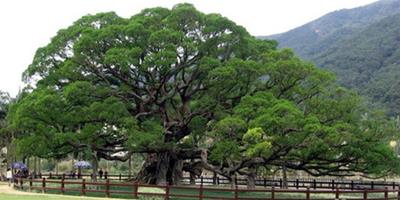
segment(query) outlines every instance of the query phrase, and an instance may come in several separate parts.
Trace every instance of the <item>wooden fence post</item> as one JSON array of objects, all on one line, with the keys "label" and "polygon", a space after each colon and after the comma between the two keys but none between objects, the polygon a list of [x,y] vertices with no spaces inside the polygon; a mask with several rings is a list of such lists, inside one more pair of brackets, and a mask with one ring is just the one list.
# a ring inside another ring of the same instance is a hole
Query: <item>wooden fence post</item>
[{"label": "wooden fence post", "polygon": [[299,179],[296,179],[296,189],[299,189]]},{"label": "wooden fence post", "polygon": [[217,185],[221,184],[220,183],[219,177],[218,176],[216,177],[217,181]]},{"label": "wooden fence post", "polygon": [[234,198],[234,200],[238,200],[238,187],[239,186],[235,185]]},{"label": "wooden fence post", "polygon": [[165,197],[164,199],[166,200],[169,200],[170,192],[170,186],[167,182],[166,186]]},{"label": "wooden fence post", "polygon": [[119,177],[119,181],[122,181],[122,176],[120,172]]},{"label": "wooden fence post", "polygon": [[395,188],[395,182],[392,182],[393,191]]},{"label": "wooden fence post", "polygon": [[200,177],[201,183],[199,184],[203,185],[204,181],[203,183],[204,179],[203,181],[203,176]]},{"label": "wooden fence post", "polygon": [[64,194],[65,190],[64,175],[63,178],[61,180],[61,193]]},{"label": "wooden fence post", "polygon": [[371,189],[374,189],[374,181],[371,181],[371,186],[370,184]]},{"label": "wooden fence post", "polygon": [[82,179],[82,186],[81,191],[81,195],[85,196],[86,194],[86,186],[85,179]]},{"label": "wooden fence post", "polygon": [[306,200],[310,200],[310,189],[307,185],[306,194]]},{"label": "wooden fence post", "polygon": [[400,184],[398,189],[397,196],[397,200],[400,200]]},{"label": "wooden fence post", "polygon": [[33,190],[32,189],[33,184],[32,177],[30,177],[29,180],[29,191]]},{"label": "wooden fence post", "polygon": [[355,189],[354,188],[354,182],[355,181],[351,180],[351,190]]},{"label": "wooden fence post", "polygon": [[363,199],[366,200],[367,200],[368,196],[367,191],[365,188],[363,194]]},{"label": "wooden fence post", "polygon": [[105,184],[106,188],[105,186],[106,197],[110,197],[110,183],[108,178],[106,181],[106,186]]},{"label": "wooden fence post", "polygon": [[333,191],[335,188],[335,180],[332,179],[332,186],[331,187]]},{"label": "wooden fence post", "polygon": [[265,176],[264,178],[264,187],[266,187],[266,183],[267,183]]},{"label": "wooden fence post", "polygon": [[282,179],[280,177],[279,184],[280,188],[282,188]]},{"label": "wooden fence post", "polygon": [[213,185],[216,185],[216,181],[217,175],[214,171],[213,173],[213,178],[212,179]]},{"label": "wooden fence post", "polygon": [[272,187],[271,192],[271,199],[274,200],[275,198],[275,189],[276,188]]},{"label": "wooden fence post", "polygon": [[335,198],[335,199],[339,200],[339,187],[336,187]]},{"label": "wooden fence post", "polygon": [[317,185],[316,181],[317,180],[313,179],[313,183],[314,191],[316,189]]},{"label": "wooden fence post", "polygon": [[49,175],[49,179],[53,178],[52,177],[52,173],[50,171]]},{"label": "wooden fence post", "polygon": [[138,198],[138,183],[136,180],[133,184],[133,198],[136,199]]},{"label": "wooden fence post", "polygon": [[199,200],[203,200],[203,184],[201,184],[199,190]]},{"label": "wooden fence post", "polygon": [[387,200],[388,200],[388,189],[389,188],[385,187],[384,195],[384,199]]},{"label": "wooden fence post", "polygon": [[46,189],[45,191],[46,183],[46,179],[44,178],[42,178],[42,193],[45,193]]}]

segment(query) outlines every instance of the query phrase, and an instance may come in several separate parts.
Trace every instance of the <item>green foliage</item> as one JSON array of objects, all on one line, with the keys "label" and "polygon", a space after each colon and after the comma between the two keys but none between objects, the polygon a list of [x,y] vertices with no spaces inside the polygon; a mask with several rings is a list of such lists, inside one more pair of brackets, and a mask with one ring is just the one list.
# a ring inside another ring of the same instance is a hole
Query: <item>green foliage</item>
[{"label": "green foliage", "polygon": [[251,157],[270,157],[272,152],[271,147],[272,149],[271,136],[267,136],[264,132],[262,128],[252,128],[254,129],[249,129],[243,137],[243,140],[246,146],[247,146],[246,151],[246,156]]},{"label": "green foliage", "polygon": [[[395,172],[393,164],[399,162],[382,142],[388,138],[380,125],[372,128],[375,120],[361,121],[363,111],[358,96],[336,85],[334,75],[298,58],[288,49],[276,50],[277,42],[260,40],[251,36],[244,28],[217,14],[205,14],[198,11],[191,4],[179,4],[171,9],[160,8],[146,9],[127,20],[112,13],[85,16],[66,29],[61,30],[48,45],[38,50],[32,63],[24,74],[26,81],[37,86],[10,109],[10,126],[22,133],[17,139],[18,153],[59,159],[70,153],[82,152],[82,157],[89,157],[124,160],[128,156],[114,156],[119,152],[128,155],[132,152],[153,154],[149,166],[157,166],[151,173],[161,177],[179,173],[178,162],[199,159],[199,148],[208,148],[209,157],[205,161],[203,152],[201,163],[227,177],[257,166],[282,167],[306,171],[315,175],[350,174],[356,172],[365,172],[377,174]],[[369,165],[368,158],[359,151],[368,146],[371,156],[378,160],[382,154],[392,159],[388,163]],[[210,167],[206,161],[216,165]]]},{"label": "green foliage", "polygon": [[28,156],[36,156],[50,158],[61,158],[68,155],[66,153],[82,151],[85,148],[100,148],[119,138],[114,137],[125,137],[136,129],[135,120],[131,118],[124,104],[115,97],[109,96],[110,92],[105,88],[96,88],[88,82],[82,82],[78,81],[70,84],[60,91],[49,89],[38,89],[19,101],[13,109],[14,111],[10,117],[11,126],[18,130],[23,130],[23,137],[19,138],[17,144],[19,153]]}]

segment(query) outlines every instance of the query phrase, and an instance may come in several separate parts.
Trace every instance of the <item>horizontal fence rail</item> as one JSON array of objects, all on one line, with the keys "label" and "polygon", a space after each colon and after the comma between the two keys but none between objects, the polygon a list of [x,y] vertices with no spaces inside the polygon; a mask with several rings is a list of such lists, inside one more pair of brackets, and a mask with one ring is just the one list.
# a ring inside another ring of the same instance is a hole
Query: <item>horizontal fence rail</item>
[{"label": "horizontal fence rail", "polygon": [[[322,189],[331,189],[338,188],[354,190],[357,189],[381,189],[386,188],[396,189],[400,183],[396,182],[380,181],[373,181],[351,180],[319,179],[293,179],[287,181],[288,187],[297,189],[301,188]],[[230,181],[226,178],[216,176],[214,177],[199,177],[194,180],[197,185],[231,185]],[[90,174],[82,174],[73,176],[68,174],[60,174],[44,173],[31,177],[34,178],[61,179],[91,179],[92,175]],[[255,186],[283,188],[283,179],[275,179],[264,177],[260,177],[255,180]],[[98,178],[103,179],[107,179],[123,181],[131,180],[133,176],[122,174],[108,174],[101,177],[97,176]],[[243,186],[247,185],[247,179],[241,178],[236,178],[233,180],[235,183],[235,185]],[[182,177],[182,184],[190,184],[190,177]]]},{"label": "horizontal fence rail", "polygon": [[[338,199],[357,200],[366,199],[381,200],[389,200],[393,199],[400,200],[400,190],[391,188],[361,189],[352,190],[339,188],[327,189],[314,189],[309,187],[296,189],[284,189],[272,187],[260,189],[246,189],[237,187],[230,188],[207,186],[202,184],[198,186],[184,186],[154,185],[140,184],[136,182],[127,183],[113,182],[109,179],[102,181],[86,181],[86,179],[79,180],[57,179],[35,179],[32,178],[28,179],[19,179],[15,186],[21,190],[38,191],[45,193],[53,193],[95,196],[115,197],[136,198],[140,196],[147,196],[158,197],[165,200],[174,199],[215,199],[238,200],[281,200],[288,199],[292,200],[296,199],[301,200],[321,199],[328,200]],[[141,191],[141,188],[147,188],[158,189],[155,191]]]}]

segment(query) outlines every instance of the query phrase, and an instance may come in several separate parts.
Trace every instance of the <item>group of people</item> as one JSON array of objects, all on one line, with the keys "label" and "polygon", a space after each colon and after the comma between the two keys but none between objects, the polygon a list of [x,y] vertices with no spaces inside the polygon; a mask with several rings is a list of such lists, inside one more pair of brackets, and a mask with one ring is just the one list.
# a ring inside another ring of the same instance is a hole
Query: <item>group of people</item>
[{"label": "group of people", "polygon": [[[18,178],[27,178],[31,177],[36,178],[35,174],[37,173],[33,172],[30,174],[29,175],[29,171],[27,168],[17,169],[8,168],[6,172],[5,178],[2,174],[3,178],[4,178],[8,181],[8,182],[10,186],[13,182],[18,180]],[[108,179],[108,172],[105,170],[101,169],[98,171],[98,175],[99,179]],[[82,178],[82,175],[79,170],[77,173],[74,171],[72,171],[67,175],[70,176],[68,177],[73,179],[78,178],[78,179]],[[94,178],[93,175],[92,173],[92,178]]]},{"label": "group of people", "polygon": [[[73,179],[78,178],[78,179],[82,178],[82,175],[79,170],[77,173],[75,171],[71,171],[68,175],[69,175],[69,177]],[[107,171],[103,171],[101,168],[98,172],[98,175],[100,179],[103,179],[103,176],[105,180],[106,179],[108,178],[108,173]],[[93,174],[91,174],[92,179],[93,178]]]},{"label": "group of people", "polygon": [[70,178],[75,179],[76,176],[78,179],[82,176],[81,175],[79,171],[77,174],[75,171],[72,171],[68,174]]},{"label": "group of people", "polygon": [[14,168],[14,174],[11,168],[8,168],[6,174],[6,178],[10,186],[12,182],[17,180],[19,178],[25,178],[29,177],[29,170],[26,168],[24,168],[16,170]]}]

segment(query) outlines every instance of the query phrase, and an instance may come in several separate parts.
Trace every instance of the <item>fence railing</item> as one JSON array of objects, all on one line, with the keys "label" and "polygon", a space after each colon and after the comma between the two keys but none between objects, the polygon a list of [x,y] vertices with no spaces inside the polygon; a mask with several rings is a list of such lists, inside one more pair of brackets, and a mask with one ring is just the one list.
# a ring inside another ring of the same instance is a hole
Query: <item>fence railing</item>
[{"label": "fence railing", "polygon": [[[123,195],[128,198],[137,198],[140,196],[158,196],[159,198],[167,200],[172,199],[197,199],[201,200],[206,199],[247,200],[259,200],[266,199],[270,200],[297,199],[305,200],[318,199],[331,200],[336,199],[359,200],[363,199],[386,200],[395,199],[400,200],[400,190],[386,187],[382,189],[359,189],[351,190],[337,187],[332,189],[314,189],[309,187],[296,189],[284,189],[271,187],[260,189],[246,189],[237,187],[231,188],[209,186],[201,184],[197,186],[181,186],[159,185],[152,185],[140,184],[136,182],[128,183],[112,182],[108,179],[103,181],[92,182],[85,179],[80,180],[52,179],[31,179],[18,179],[18,183],[14,185],[20,189],[34,191],[32,190],[40,191],[44,193],[51,192],[55,192],[63,194],[73,194],[78,195],[114,197]],[[141,188],[149,188],[158,189],[155,191],[141,191]]]},{"label": "fence railing", "polygon": [[[297,189],[301,188],[305,188],[318,189],[316,188],[324,189],[322,188],[328,189],[341,188],[353,190],[356,189],[382,189],[386,187],[393,189],[396,189],[400,183],[391,181],[392,182],[382,181],[369,181],[355,180],[315,179],[293,179],[287,181],[288,187]],[[91,179],[91,174],[82,174],[73,176],[66,174],[43,173],[32,177],[33,179],[37,178],[60,179]],[[202,184],[207,185],[231,185],[230,181],[226,178],[221,177],[217,176],[213,177],[202,177],[204,176],[195,179],[195,183],[198,185]],[[283,188],[283,184],[284,184],[282,179],[275,179],[264,177],[259,177],[255,179],[255,185],[257,186],[270,187]],[[108,174],[101,177],[103,179],[107,179],[123,181],[129,180],[134,177],[129,175],[123,174]],[[247,179],[241,178],[236,178],[233,180],[235,184],[240,186],[247,185]],[[185,184],[190,183],[190,177],[182,177],[182,183]]]}]

